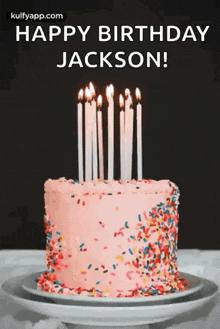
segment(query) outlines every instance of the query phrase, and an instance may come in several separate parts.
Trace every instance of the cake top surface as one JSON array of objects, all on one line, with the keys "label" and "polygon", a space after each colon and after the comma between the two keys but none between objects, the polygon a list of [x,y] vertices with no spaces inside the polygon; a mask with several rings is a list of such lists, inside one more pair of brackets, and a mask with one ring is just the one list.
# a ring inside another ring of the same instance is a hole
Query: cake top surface
[{"label": "cake top surface", "polygon": [[142,181],[132,180],[122,184],[121,181],[115,180],[110,182],[106,180],[102,182],[98,181],[96,182],[92,181],[88,182],[79,182],[72,179],[67,179],[64,177],[57,179],[49,179],[44,183],[45,192],[72,193],[76,195],[82,195],[105,194],[146,194],[163,193],[172,194],[174,191],[179,192],[177,186],[172,182],[168,180],[157,180],[159,181],[149,179],[145,180],[144,178]]}]

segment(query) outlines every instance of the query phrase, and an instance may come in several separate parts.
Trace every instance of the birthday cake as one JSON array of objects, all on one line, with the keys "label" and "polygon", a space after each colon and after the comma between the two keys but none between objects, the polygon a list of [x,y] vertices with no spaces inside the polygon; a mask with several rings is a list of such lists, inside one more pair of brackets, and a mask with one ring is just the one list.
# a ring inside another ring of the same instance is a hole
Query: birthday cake
[{"label": "birthday cake", "polygon": [[38,278],[38,289],[54,293],[101,297],[141,297],[166,294],[185,289],[187,285],[186,281],[178,274],[177,257],[178,223],[178,205],[179,191],[177,186],[168,180],[155,181],[151,180],[132,180],[123,184],[119,181],[87,182],[80,182],[61,178],[56,180],[49,179],[45,183],[45,208],[46,256],[48,270]]}]

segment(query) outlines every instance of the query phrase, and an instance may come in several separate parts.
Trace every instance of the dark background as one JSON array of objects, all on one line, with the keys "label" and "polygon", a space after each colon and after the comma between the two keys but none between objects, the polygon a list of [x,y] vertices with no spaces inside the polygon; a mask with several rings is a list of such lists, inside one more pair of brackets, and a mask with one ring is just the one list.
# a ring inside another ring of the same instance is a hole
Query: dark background
[{"label": "dark background", "polygon": [[[179,186],[181,193],[179,212],[180,216],[179,248],[219,249],[220,221],[220,176],[219,148],[220,96],[220,72],[219,53],[220,49],[219,8],[219,1],[152,1],[136,0],[132,2],[126,1],[38,1],[20,1],[17,5],[9,1],[1,1],[1,31],[0,54],[1,83],[0,98],[0,203],[1,227],[0,234],[1,248],[34,248],[45,249],[45,236],[43,230],[43,186],[46,179],[64,177],[78,179],[77,156],[77,92],[92,80],[97,91],[103,94],[107,84],[114,83],[117,95],[127,87],[133,92],[136,87],[141,88],[143,108],[143,134],[144,178],[170,179]],[[96,31],[99,25],[153,25],[157,26],[178,25],[183,33],[187,25],[211,25],[204,42],[195,42],[191,40],[174,42],[128,42],[98,42]],[[168,51],[168,67],[134,68],[80,68],[76,67],[59,69],[55,65],[62,62],[62,52],[67,51],[70,57],[72,52],[78,51],[82,56],[91,50],[109,52],[124,51],[128,53],[135,51],[145,52]],[[32,32],[38,24],[42,26],[46,33],[49,25],[80,25],[84,27],[92,25],[87,42],[81,42],[79,37],[75,36],[65,43],[62,36],[53,42],[44,42],[40,40],[33,42],[15,41],[15,25],[29,26]],[[65,20],[61,22],[23,22],[11,21],[6,18],[9,12],[18,13],[25,11],[31,13],[65,13]],[[116,107],[115,174],[115,179],[119,178],[118,110]],[[133,169],[133,177],[136,178],[136,160],[134,156]],[[106,120],[106,104],[103,105],[103,115]]]}]

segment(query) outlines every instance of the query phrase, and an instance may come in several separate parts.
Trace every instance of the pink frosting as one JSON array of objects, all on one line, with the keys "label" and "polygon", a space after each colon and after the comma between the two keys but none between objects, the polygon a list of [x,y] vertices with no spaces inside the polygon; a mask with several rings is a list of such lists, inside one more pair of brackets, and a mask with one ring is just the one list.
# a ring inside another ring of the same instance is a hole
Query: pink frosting
[{"label": "pink frosting", "polygon": [[[94,288],[106,293],[106,296],[116,297],[120,292],[124,295],[137,288],[145,289],[156,282],[163,284],[168,280],[173,280],[177,274],[176,253],[178,212],[177,214],[178,192],[170,205],[166,203],[178,189],[176,185],[168,180],[153,181],[155,180],[131,181],[122,185],[119,181],[94,183],[92,182],[79,184],[64,178],[56,180],[49,179],[45,183],[45,206],[46,218],[50,223],[52,236],[50,240],[51,248],[47,248],[47,254],[48,266],[53,269],[58,281],[68,287],[76,288],[80,287],[87,290]],[[167,230],[163,221],[166,216],[164,210],[154,221],[154,212],[159,213],[159,204],[165,205],[172,222]],[[163,261],[158,260],[152,269],[145,269],[148,259],[153,265],[153,260],[161,254]],[[56,257],[56,266],[51,265],[51,260]],[[148,230],[145,234],[148,238],[144,238],[143,230]],[[148,254],[144,254],[143,250],[147,250]],[[167,256],[165,250],[169,251]]]}]

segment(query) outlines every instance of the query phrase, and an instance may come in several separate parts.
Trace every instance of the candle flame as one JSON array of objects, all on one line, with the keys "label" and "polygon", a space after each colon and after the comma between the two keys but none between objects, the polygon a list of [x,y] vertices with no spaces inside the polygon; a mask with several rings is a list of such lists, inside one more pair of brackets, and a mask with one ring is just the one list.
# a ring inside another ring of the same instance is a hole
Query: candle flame
[{"label": "candle flame", "polygon": [[114,89],[113,84],[110,84],[109,88],[111,93],[112,98],[114,94]]},{"label": "candle flame", "polygon": [[123,108],[124,106],[124,99],[122,95],[120,93],[119,100],[120,108]]},{"label": "candle flame", "polygon": [[135,91],[137,100],[141,100],[141,94],[139,88],[138,89],[137,87]]},{"label": "candle flame", "polygon": [[86,86],[85,93],[85,94],[87,101],[91,101],[92,95],[90,89],[87,87]]},{"label": "candle flame", "polygon": [[111,95],[111,91],[110,86],[107,86],[106,91],[107,100],[108,99],[110,99]]},{"label": "candle flame", "polygon": [[91,94],[91,96],[94,97],[95,95],[95,89],[92,83],[92,82],[89,83],[89,87]]},{"label": "candle flame", "polygon": [[130,91],[127,87],[125,90],[125,95],[127,98],[130,94]]},{"label": "candle flame", "polygon": [[99,109],[102,105],[102,97],[100,94],[97,99],[97,106]]},{"label": "candle flame", "polygon": [[80,90],[78,94],[78,99],[81,100],[83,99],[83,89],[80,89]]}]

